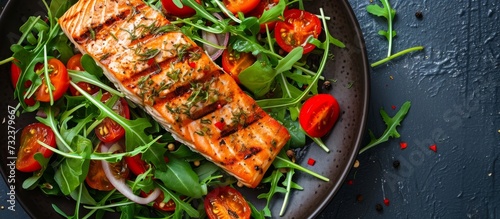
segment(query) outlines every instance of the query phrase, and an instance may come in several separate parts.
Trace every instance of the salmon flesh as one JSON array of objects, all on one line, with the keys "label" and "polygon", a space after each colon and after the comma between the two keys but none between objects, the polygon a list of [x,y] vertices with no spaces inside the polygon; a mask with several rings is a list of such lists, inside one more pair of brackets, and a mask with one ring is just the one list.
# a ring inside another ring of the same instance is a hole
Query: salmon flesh
[{"label": "salmon flesh", "polygon": [[179,141],[196,151],[238,179],[243,185],[253,188],[257,186],[279,152],[291,137],[287,129],[261,109],[251,97],[244,93],[233,79],[211,60],[204,50],[181,32],[165,18],[163,14],[140,0],[80,0],[67,11],[59,20],[61,28],[78,50],[91,56],[104,71],[107,78],[130,100],[141,107],[147,112]]}]

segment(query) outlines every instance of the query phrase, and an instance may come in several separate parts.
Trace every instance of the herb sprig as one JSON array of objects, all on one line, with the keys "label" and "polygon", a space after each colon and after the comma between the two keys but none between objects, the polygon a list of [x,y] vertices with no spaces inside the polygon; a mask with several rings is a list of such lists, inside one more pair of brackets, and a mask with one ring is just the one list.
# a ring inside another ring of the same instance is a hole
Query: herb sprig
[{"label": "herb sprig", "polygon": [[396,9],[392,8],[388,0],[380,0],[382,7],[377,4],[371,4],[366,7],[367,12],[371,14],[376,16],[383,17],[387,20],[387,24],[388,30],[379,30],[378,34],[385,37],[388,42],[387,55],[386,57],[371,64],[371,67],[375,67],[390,61],[391,60],[401,56],[408,53],[415,51],[423,50],[425,48],[422,46],[417,46],[406,49],[396,53],[397,54],[392,54],[393,39],[396,35],[396,32],[393,27],[394,18],[396,14]]}]

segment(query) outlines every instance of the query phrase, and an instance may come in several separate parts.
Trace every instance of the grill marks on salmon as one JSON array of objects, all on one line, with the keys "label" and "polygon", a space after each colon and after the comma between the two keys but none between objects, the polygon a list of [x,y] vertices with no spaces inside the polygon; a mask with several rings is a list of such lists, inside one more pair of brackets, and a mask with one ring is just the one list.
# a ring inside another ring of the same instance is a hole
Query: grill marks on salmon
[{"label": "grill marks on salmon", "polygon": [[104,70],[105,75],[132,101],[143,108],[178,140],[204,156],[238,179],[243,184],[249,187],[256,187],[274,159],[290,137],[288,131],[278,122],[261,109],[252,98],[245,94],[238,86],[235,81],[210,59],[199,46],[173,26],[161,13],[148,6],[140,0],[80,0],[59,19],[62,29],[68,37],[82,53],[91,55]]}]

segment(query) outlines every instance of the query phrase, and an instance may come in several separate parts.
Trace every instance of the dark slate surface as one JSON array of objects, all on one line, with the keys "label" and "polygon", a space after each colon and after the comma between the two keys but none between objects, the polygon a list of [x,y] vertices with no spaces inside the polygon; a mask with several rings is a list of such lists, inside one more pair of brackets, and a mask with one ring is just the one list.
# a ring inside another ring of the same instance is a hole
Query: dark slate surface
[{"label": "dark slate surface", "polygon": [[[425,46],[425,51],[412,53],[371,70],[371,98],[368,128],[378,136],[384,131],[384,125],[378,110],[383,107],[392,117],[404,101],[412,101],[411,110],[399,129],[402,138],[391,140],[358,156],[360,166],[350,172],[347,181],[332,201],[318,218],[500,218],[500,165],[498,161],[500,154],[500,70],[500,6],[497,0],[461,1],[392,0],[392,5],[397,11],[395,26],[397,36],[394,41],[393,53],[417,45]],[[371,0],[349,0],[358,19],[365,37],[370,63],[387,55],[387,42],[377,34],[377,30],[386,28],[385,20],[368,15],[365,9]],[[27,218],[26,214],[17,202],[15,212],[7,210],[8,191],[4,182],[0,180],[0,205],[4,207],[0,212],[0,218]],[[402,140],[408,144],[407,149],[401,150],[399,144]],[[432,152],[428,147],[434,143],[437,147],[437,153]],[[417,10],[422,12],[422,20],[415,16]],[[392,167],[395,160],[400,162],[399,168]],[[384,205],[384,197],[391,201],[388,206]],[[381,204],[383,210],[377,211],[376,204]]]}]

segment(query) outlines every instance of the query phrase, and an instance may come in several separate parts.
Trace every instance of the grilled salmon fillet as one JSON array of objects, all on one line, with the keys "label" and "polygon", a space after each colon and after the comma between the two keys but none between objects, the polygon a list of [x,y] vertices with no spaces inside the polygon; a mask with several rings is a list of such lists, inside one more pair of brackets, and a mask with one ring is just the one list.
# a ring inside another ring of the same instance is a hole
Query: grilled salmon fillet
[{"label": "grilled salmon fillet", "polygon": [[280,150],[290,138],[287,129],[261,109],[254,100],[242,91],[234,80],[209,58],[203,50],[168,21],[162,13],[150,7],[140,0],[80,0],[59,19],[59,24],[67,36],[82,53],[90,55],[104,71],[106,76],[129,99],[146,111],[178,140],[204,156],[238,179],[243,184],[252,188],[256,187]]}]

